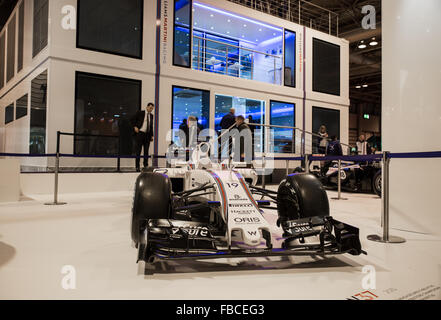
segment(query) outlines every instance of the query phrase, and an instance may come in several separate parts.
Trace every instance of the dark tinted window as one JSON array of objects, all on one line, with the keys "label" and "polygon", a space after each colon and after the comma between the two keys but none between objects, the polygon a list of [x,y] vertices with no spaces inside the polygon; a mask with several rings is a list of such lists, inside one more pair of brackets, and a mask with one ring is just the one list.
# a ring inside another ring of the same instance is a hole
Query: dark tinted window
[{"label": "dark tinted window", "polygon": [[[312,113],[313,125],[312,123],[313,133],[318,134],[321,126],[324,125],[328,134],[329,138],[335,135],[339,140],[340,136],[340,111],[336,110],[318,107],[313,107]],[[319,140],[321,140],[317,137],[313,137],[313,152],[318,152]]]},{"label": "dark tinted window", "polygon": [[42,50],[47,46],[48,42],[48,0],[34,0],[34,9],[33,16],[34,14],[33,27],[33,58]]},{"label": "dark tinted window", "polygon": [[17,68],[17,72],[19,72],[23,67],[23,57],[24,51],[23,53],[24,47],[24,0],[20,5],[19,9],[18,24],[18,37]]},{"label": "dark tinted window", "polygon": [[[75,124],[75,133],[78,134],[109,136],[107,137],[96,137],[92,138],[82,137],[75,137],[75,154],[100,155],[117,155],[120,143],[121,153],[127,155],[132,154],[133,149],[132,144],[132,139],[133,127],[131,123],[131,119],[141,107],[141,81],[121,78],[117,78],[94,74],[83,73],[77,72],[76,77]],[[113,137],[117,136],[120,140]]]},{"label": "dark tinted window", "polygon": [[45,71],[31,81],[31,107],[30,130],[30,154],[44,154],[46,151],[46,125],[47,103],[47,71]]},{"label": "dark tinted window", "polygon": [[340,95],[340,46],[317,39],[313,38],[313,91],[335,95]]},{"label": "dark tinted window", "polygon": [[296,87],[296,73],[295,69],[296,63],[296,33],[286,30],[284,39],[285,43],[285,64],[284,75],[285,79],[284,84],[285,86]]},{"label": "dark tinted window", "polygon": [[5,33],[3,33],[0,37],[0,89],[4,87],[5,73]]},{"label": "dark tinted window", "polygon": [[5,108],[5,124],[6,124],[10,123],[14,121],[14,105],[12,104]]},{"label": "dark tinted window", "polygon": [[27,115],[28,105],[28,96],[26,93],[26,95],[16,101],[16,120],[26,116]]},{"label": "dark tinted window", "polygon": [[190,67],[190,61],[191,35],[190,26],[191,18],[192,0],[174,0],[174,49],[173,64],[179,66]]},{"label": "dark tinted window", "polygon": [[14,15],[8,25],[7,36],[7,81],[11,80],[14,76],[15,72],[15,43],[16,21],[16,16]]},{"label": "dark tinted window", "polygon": [[78,0],[78,31],[77,46],[80,48],[94,50],[114,54],[127,56],[142,59],[143,2],[143,0]]}]

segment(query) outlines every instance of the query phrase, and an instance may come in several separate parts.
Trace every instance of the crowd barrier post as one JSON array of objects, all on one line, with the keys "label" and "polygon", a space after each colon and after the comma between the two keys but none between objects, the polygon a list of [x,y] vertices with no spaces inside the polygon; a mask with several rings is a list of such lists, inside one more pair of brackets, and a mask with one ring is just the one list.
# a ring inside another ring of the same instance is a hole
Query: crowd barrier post
[{"label": "crowd barrier post", "polygon": [[336,200],[349,200],[346,198],[342,198],[341,195],[341,167],[342,169],[341,163],[341,159],[339,159],[338,162],[338,174],[337,178],[338,184],[338,196],[331,199]]},{"label": "crowd barrier post", "polygon": [[366,238],[372,241],[384,243],[403,243],[407,241],[405,239],[397,236],[391,236],[389,233],[389,178],[390,156],[390,152],[383,152],[382,169],[382,219],[383,235],[370,235]]},{"label": "crowd barrier post", "polygon": [[289,159],[287,159],[286,162],[286,176],[290,175],[289,174]]},{"label": "crowd barrier post", "polygon": [[263,160],[262,165],[262,188],[265,189],[266,185],[266,180],[265,182],[266,174],[266,157],[265,152],[262,157]]},{"label": "crowd barrier post", "polygon": [[304,159],[305,165],[305,172],[308,173],[310,172],[310,168],[309,155],[307,154],[306,153],[304,157],[305,161]]},{"label": "crowd barrier post", "polygon": [[45,203],[45,205],[64,205],[68,203],[62,202],[58,202],[58,189],[59,175],[60,155],[60,135],[61,135],[60,131],[57,131],[57,140],[56,153],[55,164],[54,185],[54,201],[49,203]]}]

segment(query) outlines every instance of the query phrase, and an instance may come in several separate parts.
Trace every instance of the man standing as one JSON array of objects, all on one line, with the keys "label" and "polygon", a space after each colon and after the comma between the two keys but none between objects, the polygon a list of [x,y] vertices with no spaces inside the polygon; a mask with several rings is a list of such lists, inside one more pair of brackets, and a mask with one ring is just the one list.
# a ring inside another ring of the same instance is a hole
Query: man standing
[{"label": "man standing", "polygon": [[[236,124],[235,109],[231,108],[229,113],[225,115],[222,119],[220,123],[221,129],[221,134]],[[220,142],[220,147],[219,158],[222,159],[227,157],[232,154],[231,153],[231,149],[230,147],[232,143],[232,140],[230,136],[228,139],[226,139],[222,138]]]},{"label": "man standing", "polygon": [[220,124],[222,130],[227,130],[231,128],[236,123],[235,110],[234,108],[231,108],[229,113],[224,116],[221,121]]},{"label": "man standing", "polygon": [[365,135],[361,134],[359,138],[359,141],[356,142],[358,154],[361,155],[366,155],[371,154],[371,149],[368,143],[365,138]]},{"label": "man standing", "polygon": [[[154,103],[149,103],[145,109],[138,111],[132,121],[134,127],[135,137],[135,152],[138,157],[140,157],[144,147],[144,159],[143,164],[146,168],[148,165],[149,150],[150,144],[153,139],[154,132],[153,129],[154,115],[153,117]],[[140,158],[136,158],[135,165],[136,163],[136,169],[139,173],[140,169]]]}]

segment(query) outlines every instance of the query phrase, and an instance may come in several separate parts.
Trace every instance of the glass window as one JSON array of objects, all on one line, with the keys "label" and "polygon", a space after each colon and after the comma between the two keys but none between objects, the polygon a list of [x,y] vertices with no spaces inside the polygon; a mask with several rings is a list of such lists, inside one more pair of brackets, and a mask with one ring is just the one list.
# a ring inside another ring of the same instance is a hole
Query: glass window
[{"label": "glass window", "polygon": [[28,96],[27,94],[25,95],[16,101],[16,120],[17,120],[26,116],[28,111]]},{"label": "glass window", "polygon": [[173,140],[176,145],[183,146],[183,142],[179,138],[179,128],[185,132],[185,122],[189,116],[195,116],[198,120],[198,125],[201,130],[209,128],[210,93],[209,91],[173,86],[172,117]]},{"label": "glass window", "polygon": [[45,71],[31,81],[31,106],[30,129],[30,154],[44,154],[46,151],[46,124],[47,102],[47,71]]},{"label": "glass window", "polygon": [[[291,127],[295,127],[295,104],[291,103],[279,102],[275,101],[271,101],[270,107],[271,111],[271,125],[287,126]],[[276,128],[272,128],[273,132],[273,152],[278,153],[295,153],[295,129]]]},{"label": "glass window", "polygon": [[192,68],[209,72],[274,84],[282,85],[283,77],[283,29],[227,11],[194,1],[192,14],[193,20],[193,41],[192,45],[193,61]]},{"label": "glass window", "polygon": [[3,33],[0,37],[0,89],[4,87],[5,73],[5,33]]},{"label": "glass window", "polygon": [[119,149],[122,155],[130,155],[133,151],[133,143],[132,139],[133,127],[131,122],[132,118],[141,107],[141,94],[142,82],[137,80],[111,77],[102,75],[76,72],[75,122],[75,133],[80,134],[104,136],[107,137],[75,137],[75,141],[74,150],[75,154],[92,155],[117,155]]},{"label": "glass window", "polygon": [[5,125],[10,123],[14,121],[14,104],[11,104],[5,108]]},{"label": "glass window", "polygon": [[19,7],[18,24],[18,42],[17,63],[17,72],[19,72],[23,67],[23,57],[24,51],[23,53],[24,47],[24,2],[23,0]]},{"label": "glass window", "polygon": [[143,8],[144,0],[78,0],[78,23],[77,46],[79,48],[92,50],[142,59]]},{"label": "glass window", "polygon": [[191,31],[190,27],[192,10],[192,0],[174,0],[174,49],[173,64],[179,66],[190,67]]},{"label": "glass window", "polygon": [[[261,100],[256,100],[244,98],[221,95],[215,95],[215,130],[220,131],[221,129],[220,124],[223,117],[230,112],[231,107],[235,109],[235,115],[237,116],[241,115],[245,117],[247,123],[265,124],[265,102]],[[263,136],[264,132],[263,127],[249,126],[253,128],[254,142],[256,143],[254,151],[263,151]]]},{"label": "glass window", "polygon": [[285,48],[284,61],[285,61],[284,76],[284,86],[295,87],[296,85],[296,33],[291,31],[285,30],[284,44]]},{"label": "glass window", "polygon": [[[339,140],[340,136],[340,111],[326,108],[317,107],[313,107],[312,112],[312,120],[313,118],[312,129],[314,134],[318,134],[321,126],[325,126],[326,132],[329,138],[336,136]],[[313,152],[319,154],[320,138],[315,136],[313,138]]]},{"label": "glass window", "polygon": [[33,58],[46,47],[48,43],[48,0],[34,0],[34,11],[33,13],[34,17],[33,24]]},{"label": "glass window", "polygon": [[313,91],[335,95],[340,95],[340,46],[314,38],[313,39]]},{"label": "glass window", "polygon": [[16,15],[14,15],[8,25],[7,36],[7,80],[5,81],[9,81],[14,77],[15,73],[15,44],[16,22]]}]

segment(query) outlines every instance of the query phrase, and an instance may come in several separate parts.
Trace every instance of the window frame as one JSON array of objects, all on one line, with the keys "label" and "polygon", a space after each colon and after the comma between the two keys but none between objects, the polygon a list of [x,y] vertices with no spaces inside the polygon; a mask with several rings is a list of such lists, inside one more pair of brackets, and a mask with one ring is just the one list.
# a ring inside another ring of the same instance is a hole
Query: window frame
[{"label": "window frame", "polygon": [[139,83],[140,87],[139,98],[139,109],[136,111],[140,111],[142,108],[142,87],[143,81],[138,79],[126,78],[107,75],[94,73],[89,72],[75,71],[75,78],[74,101],[74,116],[73,129],[74,133],[73,146],[73,154],[77,154],[76,145],[75,135],[77,130],[76,126],[77,120],[77,103],[76,103],[78,92],[78,85],[79,75],[81,75],[97,77],[97,76],[103,79],[114,80],[119,80],[135,82]]},{"label": "window frame", "polygon": [[[15,120],[18,120],[23,118],[27,116],[28,116],[29,110],[28,111],[29,105],[29,94],[26,93],[26,94],[19,98],[15,101]],[[26,114],[22,115],[18,117],[17,106],[17,102],[24,98],[26,97]]]},{"label": "window frame", "polygon": [[[173,42],[172,61],[172,65],[178,67],[186,68],[191,70],[193,61],[192,60],[193,52],[192,54],[193,46],[193,0],[188,0],[189,2],[190,7],[189,34],[189,48],[190,46],[189,53],[189,62],[188,66],[186,66],[180,65],[175,63],[175,36],[176,22],[175,18],[176,12],[175,8],[177,0],[173,0],[173,27],[172,38]],[[196,90],[200,90],[198,89],[193,89]]]},{"label": "window frame", "polygon": [[17,26],[18,24],[17,41],[17,73],[18,73],[23,69],[24,59],[24,30],[25,8],[25,2],[24,0],[20,3],[17,13],[18,11],[18,19]]},{"label": "window frame", "polygon": [[[5,107],[5,112],[4,123],[5,127],[9,125],[15,121],[15,102],[14,102],[10,104]],[[6,111],[8,108],[12,108],[12,120],[8,121],[7,120],[6,115]]]},{"label": "window frame", "polygon": [[208,104],[208,124],[209,122],[208,128],[210,128],[211,108],[211,91],[209,90],[202,89],[189,87],[185,86],[176,85],[172,85],[171,96],[171,127],[170,127],[172,131],[174,130],[173,127],[173,118],[175,105],[174,104],[174,90],[175,88],[182,89],[187,89],[200,91],[203,93],[208,93],[209,97]]},{"label": "window frame", "polygon": [[[34,0],[33,3],[32,22],[32,59],[35,59],[44,49],[48,47],[49,41],[49,21],[46,21],[47,29],[46,39],[46,43],[44,47],[40,47],[36,49],[34,40],[35,36],[35,18],[36,14],[35,9],[35,4],[36,0]],[[47,0],[47,4],[48,10],[47,8],[48,14],[48,20],[49,18],[49,0]],[[40,22],[41,24],[41,19]],[[40,34],[41,36],[41,31]]]},{"label": "window frame", "polygon": [[[284,87],[295,88],[297,87],[297,32],[284,28],[283,31],[283,85]],[[294,80],[294,84],[292,85],[287,85],[285,79],[286,79],[285,75],[286,61],[286,32],[288,32],[293,33],[295,37],[294,44],[294,77],[293,75]]]},{"label": "window frame", "polygon": [[125,54],[110,50],[98,49],[90,47],[79,45],[80,35],[80,8],[81,0],[77,0],[77,10],[76,21],[77,19],[76,26],[77,24],[76,33],[76,48],[79,49],[91,51],[101,53],[108,54],[140,60],[143,60],[143,56],[144,52],[143,53],[144,35],[144,0],[140,1],[141,5],[140,12],[141,10],[140,40],[140,56],[135,55]]},{"label": "window frame", "polygon": [[[312,80],[311,87],[313,92],[332,95],[332,96],[341,97],[342,90],[341,85],[342,81],[341,64],[341,46],[337,44],[324,40],[314,37],[312,39]],[[339,49],[339,92],[338,94],[327,91],[321,91],[315,90],[314,86],[315,74],[315,70],[314,55],[315,57],[314,50],[314,42],[316,41],[331,45],[331,46],[338,47]]]},{"label": "window frame", "polygon": [[[6,40],[6,79],[6,84],[13,80],[16,74],[16,66],[15,62],[16,58],[16,48],[17,40],[16,42],[17,30],[17,14],[16,12],[11,15],[11,19],[7,25]],[[12,68],[12,73],[10,72]]]},{"label": "window frame", "polygon": [[[276,100],[271,100],[270,98],[269,105],[269,124],[272,125],[272,103],[290,104],[294,105],[293,119],[294,127],[296,127],[296,112],[297,104],[293,102],[282,101]],[[278,153],[274,152],[274,153],[279,154],[295,154],[296,152],[296,143],[295,141],[296,131],[295,129],[291,129],[293,130],[293,144],[292,148],[291,153]]]}]

